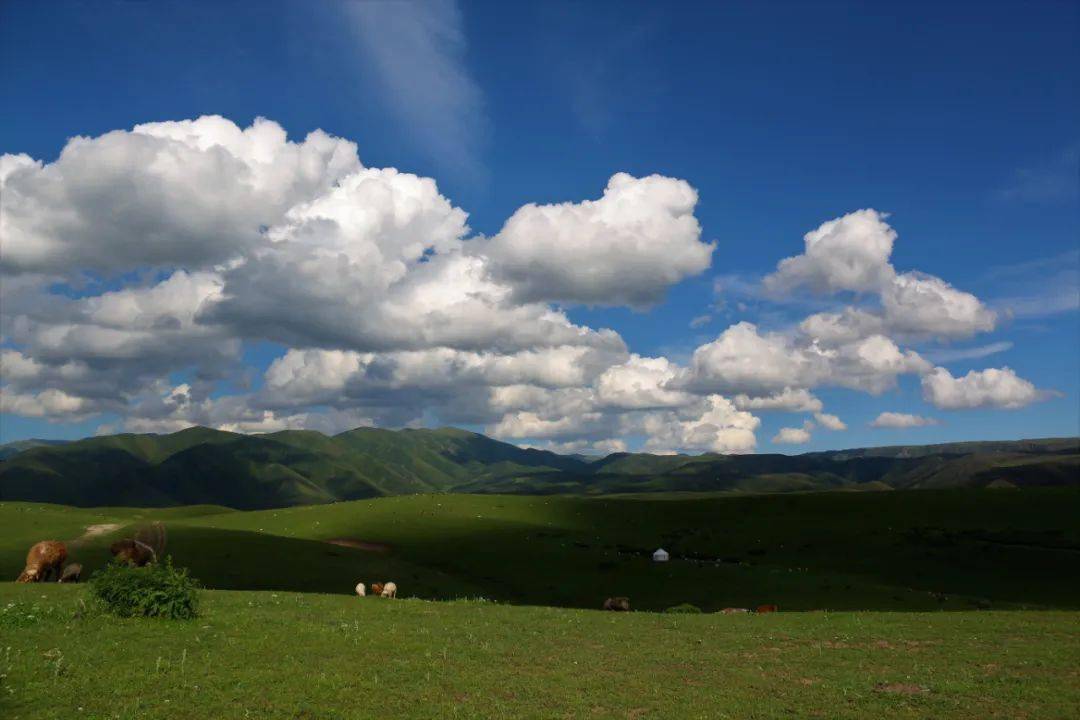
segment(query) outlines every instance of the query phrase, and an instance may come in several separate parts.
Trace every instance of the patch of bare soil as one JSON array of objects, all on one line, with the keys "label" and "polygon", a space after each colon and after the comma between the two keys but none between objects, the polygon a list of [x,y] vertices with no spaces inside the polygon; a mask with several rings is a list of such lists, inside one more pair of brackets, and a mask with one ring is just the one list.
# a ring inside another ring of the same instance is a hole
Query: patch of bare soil
[{"label": "patch of bare soil", "polygon": [[892,694],[913,695],[923,694],[929,692],[929,689],[918,685],[902,683],[878,683],[874,688],[875,692]]},{"label": "patch of bare soil", "polygon": [[105,523],[86,526],[84,533],[76,539],[72,540],[69,544],[73,546],[78,546],[84,544],[94,538],[103,535],[111,533],[123,527],[123,524],[117,523]]},{"label": "patch of bare soil", "polygon": [[391,545],[384,543],[365,541],[354,538],[334,538],[325,541],[326,543],[339,546],[352,548],[372,552],[384,553],[388,552],[392,549]]}]

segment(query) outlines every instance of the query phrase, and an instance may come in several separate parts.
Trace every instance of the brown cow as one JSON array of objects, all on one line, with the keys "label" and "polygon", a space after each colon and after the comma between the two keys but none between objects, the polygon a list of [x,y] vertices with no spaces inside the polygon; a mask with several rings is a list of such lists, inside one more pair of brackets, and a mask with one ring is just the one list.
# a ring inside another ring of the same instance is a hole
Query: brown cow
[{"label": "brown cow", "polygon": [[372,596],[379,597],[382,595],[384,588],[384,583],[372,583],[370,590],[370,593]]},{"label": "brown cow", "polygon": [[49,540],[39,542],[33,546],[27,554],[25,568],[16,581],[20,583],[40,582],[48,579],[54,572],[58,579],[61,575],[63,564],[67,557],[67,549],[64,542]]},{"label": "brown cow", "polygon": [[115,542],[110,546],[110,550],[115,560],[137,567],[142,567],[157,560],[155,551],[148,545],[138,540],[130,538],[126,538]]},{"label": "brown cow", "polygon": [[756,608],[755,612],[759,614],[773,613],[778,612],[778,606],[774,604],[767,604],[765,605],[760,605]]},{"label": "brown cow", "polygon": [[155,521],[138,529],[133,536],[135,540],[144,544],[151,548],[157,557],[161,557],[164,555],[167,537],[165,527],[160,521]]},{"label": "brown cow", "polygon": [[61,583],[77,583],[81,580],[82,565],[77,563],[73,563],[64,567],[63,571],[58,581]]},{"label": "brown cow", "polygon": [[621,612],[630,611],[630,605],[628,597],[619,596],[619,597],[608,597],[603,604],[603,609],[607,611],[616,611]]}]

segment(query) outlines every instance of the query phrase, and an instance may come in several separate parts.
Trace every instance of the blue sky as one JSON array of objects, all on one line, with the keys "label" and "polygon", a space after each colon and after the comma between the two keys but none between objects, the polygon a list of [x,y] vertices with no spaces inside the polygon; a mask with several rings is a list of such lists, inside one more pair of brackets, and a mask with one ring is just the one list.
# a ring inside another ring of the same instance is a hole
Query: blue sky
[{"label": "blue sky", "polygon": [[[757,412],[756,450],[789,452],[866,445],[1078,434],[1080,428],[1080,326],[1076,307],[1080,272],[1080,10],[1075,3],[715,3],[664,5],[653,3],[439,3],[421,6],[287,3],[6,3],[0,9],[0,89],[10,111],[0,116],[0,150],[52,163],[71,136],[93,137],[147,123],[220,115],[244,128],[257,117],[272,119],[298,141],[315,128],[354,142],[365,167],[391,167],[437,180],[440,193],[466,212],[472,232],[494,237],[520,206],[596,199],[615,172],[683,179],[697,191],[701,241],[717,243],[708,268],[670,283],[660,301],[649,308],[552,300],[574,325],[615,329],[633,353],[690,365],[694,351],[742,320],[765,331],[785,332],[809,315],[865,301],[861,294],[765,296],[759,286],[780,260],[803,253],[803,236],[823,223],[865,207],[881,211],[897,235],[890,260],[897,273],[916,271],[942,279],[997,313],[993,328],[966,336],[892,338],[953,375],[1006,366],[1038,389],[1038,398],[1011,410],[988,403],[952,410],[927,401],[919,372],[899,374],[894,387],[875,395],[825,382],[810,389],[848,429],[825,432],[819,421],[806,444],[782,445],[771,441],[781,427],[801,427],[807,412]],[[106,403],[94,414],[5,413],[0,419],[0,438],[73,437],[125,426],[126,412]],[[291,343],[244,336],[242,360],[206,396],[217,398],[262,386],[261,374]],[[935,418],[938,424],[901,430],[867,426],[885,411]],[[207,372],[196,362],[163,369],[164,381],[178,385]],[[526,443],[572,442],[568,436],[507,437]],[[29,355],[27,344],[5,329],[4,346]],[[104,274],[102,288],[125,288],[123,276]],[[439,410],[423,409],[419,422],[442,422]],[[48,386],[26,387],[28,402]],[[92,369],[106,361],[81,358]],[[63,363],[55,353],[38,361]]]}]

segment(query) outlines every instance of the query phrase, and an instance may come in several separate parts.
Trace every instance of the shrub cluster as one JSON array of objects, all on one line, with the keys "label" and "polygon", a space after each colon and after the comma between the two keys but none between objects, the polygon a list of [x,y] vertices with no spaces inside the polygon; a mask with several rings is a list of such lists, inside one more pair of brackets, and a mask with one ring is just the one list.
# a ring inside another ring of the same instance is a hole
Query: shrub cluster
[{"label": "shrub cluster", "polygon": [[92,591],[107,611],[121,617],[153,617],[175,619],[192,619],[197,616],[199,583],[189,576],[186,568],[174,568],[170,557],[162,563],[153,563],[141,568],[114,563],[93,574],[89,582]]}]

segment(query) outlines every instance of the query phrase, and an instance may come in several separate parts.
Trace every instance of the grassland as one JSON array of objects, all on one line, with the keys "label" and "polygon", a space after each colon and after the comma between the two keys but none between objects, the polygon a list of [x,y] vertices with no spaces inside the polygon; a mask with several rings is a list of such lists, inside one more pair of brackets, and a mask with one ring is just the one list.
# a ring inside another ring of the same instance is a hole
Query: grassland
[{"label": "grassland", "polygon": [[6,720],[169,718],[677,718],[1072,718],[1080,700],[1080,614],[1061,612],[881,613],[786,613],[758,616],[627,614],[469,602],[390,601],[326,595],[258,592],[208,592],[202,617],[192,623],[118,619],[80,610],[83,587],[19,586],[0,583],[0,629],[4,636],[0,667],[0,713]]},{"label": "grassland", "polygon": [[[72,558],[92,570],[107,560],[107,543],[154,521],[167,529],[167,552],[209,587],[198,621],[121,620],[98,613],[83,586],[0,584],[0,715],[4,720],[170,718],[781,718],[1074,718],[1080,694],[1080,489],[1048,488],[766,495],[666,494],[600,498],[469,495],[418,495],[261,511],[236,511],[212,505],[161,509],[85,508],[0,502],[0,577],[14,578],[29,544],[48,536],[70,541]],[[660,610],[685,602],[710,610],[777,602],[783,612],[766,615],[606,613],[595,610],[608,595],[628,595],[635,610]],[[358,599],[351,594],[355,581],[397,581],[403,600]],[[647,555],[660,544],[672,551],[672,563],[652,564]]]},{"label": "grassland", "polygon": [[[0,577],[15,578],[29,544],[44,537],[78,539],[87,526],[109,523],[121,527],[76,545],[71,555],[91,570],[108,560],[107,542],[153,519],[163,522],[168,532],[168,553],[211,588],[351,593],[355,582],[394,579],[406,596],[441,600],[476,596],[517,604],[596,608],[610,595],[628,595],[636,609],[659,610],[688,601],[708,611],[776,602],[785,610],[1080,609],[1080,490],[1071,487],[1016,490],[945,490],[880,493],[819,493],[757,496],[657,495],[594,498],[467,495],[421,495],[253,512],[210,507],[157,510],[104,509],[92,510],[23,503],[0,503]],[[660,545],[672,552],[672,563],[652,564],[648,555]]]}]

